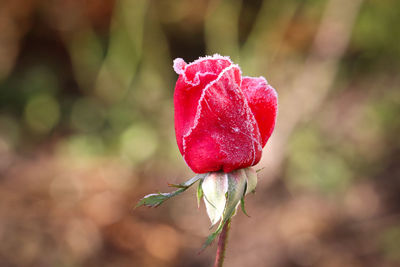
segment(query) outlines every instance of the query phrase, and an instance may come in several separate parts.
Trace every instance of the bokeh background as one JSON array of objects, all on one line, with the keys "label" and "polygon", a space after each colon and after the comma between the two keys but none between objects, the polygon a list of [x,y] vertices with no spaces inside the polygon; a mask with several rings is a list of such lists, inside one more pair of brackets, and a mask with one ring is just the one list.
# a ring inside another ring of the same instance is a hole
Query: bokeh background
[{"label": "bokeh background", "polygon": [[173,123],[173,89],[177,77],[172,68],[172,60],[178,56],[190,61],[206,54],[218,53],[229,56],[242,67],[243,73],[250,76],[265,76],[279,93],[279,113],[276,130],[265,149],[262,160],[256,168],[262,169],[256,194],[247,196],[248,219],[240,211],[233,221],[225,265],[234,267],[251,266],[284,267],[310,266],[329,267],[353,267],[400,266],[400,0],[195,0],[191,1],[135,0],[12,0],[0,0],[0,267],[27,266],[117,266],[211,266],[214,259],[215,245],[198,255],[199,250],[209,232],[209,222],[203,205],[198,210],[194,188],[154,209],[144,208],[133,210],[132,206],[145,194],[159,191],[169,191],[168,183],[181,183],[193,175],[180,155],[175,142]]}]

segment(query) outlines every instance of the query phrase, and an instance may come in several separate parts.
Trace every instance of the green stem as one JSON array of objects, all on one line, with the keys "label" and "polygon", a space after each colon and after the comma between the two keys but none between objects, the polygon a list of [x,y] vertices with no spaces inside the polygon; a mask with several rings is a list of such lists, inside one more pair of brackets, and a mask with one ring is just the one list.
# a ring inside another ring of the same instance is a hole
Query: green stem
[{"label": "green stem", "polygon": [[229,234],[231,219],[227,220],[220,234],[218,242],[218,246],[215,260],[214,267],[223,267],[223,264],[225,256],[225,252],[227,244],[228,234]]}]

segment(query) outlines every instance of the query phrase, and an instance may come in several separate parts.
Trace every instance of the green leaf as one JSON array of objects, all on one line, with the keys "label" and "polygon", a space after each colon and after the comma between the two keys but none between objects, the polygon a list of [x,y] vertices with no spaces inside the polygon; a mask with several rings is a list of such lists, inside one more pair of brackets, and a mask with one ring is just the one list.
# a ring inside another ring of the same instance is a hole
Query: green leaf
[{"label": "green leaf", "polygon": [[168,193],[159,193],[151,194],[147,195],[140,200],[135,207],[136,208],[142,206],[157,207],[167,200],[185,191],[192,185],[200,179],[204,178],[206,174],[199,174],[184,183],[179,184],[179,189],[175,191]]}]

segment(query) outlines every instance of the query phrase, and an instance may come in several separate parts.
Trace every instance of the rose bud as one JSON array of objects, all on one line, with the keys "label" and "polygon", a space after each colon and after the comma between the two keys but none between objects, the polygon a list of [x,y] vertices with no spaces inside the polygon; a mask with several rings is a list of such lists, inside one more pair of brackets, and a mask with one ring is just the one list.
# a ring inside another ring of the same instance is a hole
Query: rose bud
[{"label": "rose bud", "polygon": [[180,75],[176,83],[174,95],[175,117],[175,130],[178,147],[186,162],[197,175],[182,184],[169,184],[177,188],[174,192],[150,194],[140,200],[137,207],[142,205],[156,207],[173,197],[185,191],[198,181],[197,194],[198,204],[203,199],[212,225],[219,224],[215,231],[209,235],[202,248],[206,248],[220,233],[223,241],[227,234],[221,234],[228,231],[231,218],[235,215],[239,204],[246,215],[244,204],[244,197],[250,192],[254,192],[257,184],[257,173],[251,166],[257,164],[261,158],[262,150],[271,135],[275,125],[277,110],[277,93],[267,82],[265,78],[242,77],[240,68],[231,62],[230,58],[217,55],[201,58],[189,64],[180,58],[174,59],[174,71]]},{"label": "rose bud", "polygon": [[218,55],[201,58],[189,64],[178,58],[174,60],[174,71],[180,75],[176,83],[174,95],[175,117],[175,128],[178,147],[185,161],[195,173],[203,173],[221,171],[228,173],[238,169],[246,168],[257,164],[261,158],[262,150],[271,135],[275,125],[277,110],[277,93],[267,82],[263,77],[254,78],[241,76],[241,71],[238,65],[233,64],[229,58]]}]

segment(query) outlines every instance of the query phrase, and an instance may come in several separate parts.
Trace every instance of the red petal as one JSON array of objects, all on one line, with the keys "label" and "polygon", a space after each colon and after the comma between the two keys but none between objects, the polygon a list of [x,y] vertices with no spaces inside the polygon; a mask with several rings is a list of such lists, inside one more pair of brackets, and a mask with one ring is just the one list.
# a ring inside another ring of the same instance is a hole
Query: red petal
[{"label": "red petal", "polygon": [[229,58],[216,55],[212,57],[201,58],[189,64],[187,64],[180,58],[174,60],[174,70],[180,75],[176,84],[174,96],[175,116],[175,128],[178,146],[183,155],[183,149],[182,140],[183,136],[193,125],[196,114],[196,111],[200,97],[205,86],[217,78],[221,71],[232,64]]},{"label": "red petal", "polygon": [[[200,173],[223,170],[225,172],[254,165],[260,160],[262,148],[261,143],[261,139],[256,121],[248,105],[244,95],[240,88],[241,79],[240,74],[240,70],[236,65],[232,65],[224,69],[216,79],[209,83],[204,88],[196,106],[196,114],[193,124],[183,136],[182,141],[182,153],[187,163],[194,172]],[[179,105],[186,105],[186,104],[176,100],[175,105],[176,110],[185,109]],[[176,115],[176,120],[181,120],[182,118]],[[178,129],[181,122],[175,125]],[[178,145],[180,141],[177,133]]]},{"label": "red petal", "polygon": [[277,111],[277,94],[274,88],[270,86],[267,82],[264,77],[252,78],[254,77],[243,77],[242,82],[241,88],[247,99],[249,107],[250,107],[258,124],[262,140],[262,146],[264,147],[272,133],[275,126]]}]

